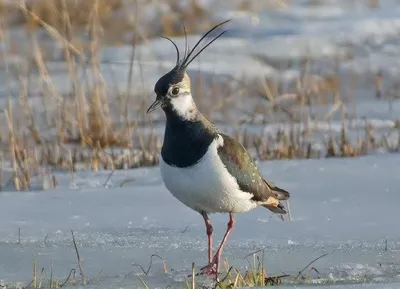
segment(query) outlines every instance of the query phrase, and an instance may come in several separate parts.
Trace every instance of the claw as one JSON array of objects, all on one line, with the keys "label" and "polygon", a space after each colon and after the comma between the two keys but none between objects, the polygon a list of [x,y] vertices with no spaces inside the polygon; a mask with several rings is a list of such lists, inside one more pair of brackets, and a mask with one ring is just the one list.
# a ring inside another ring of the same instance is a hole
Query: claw
[{"label": "claw", "polygon": [[205,266],[200,269],[200,274],[203,275],[216,275],[217,273],[216,267],[216,263],[212,262]]}]

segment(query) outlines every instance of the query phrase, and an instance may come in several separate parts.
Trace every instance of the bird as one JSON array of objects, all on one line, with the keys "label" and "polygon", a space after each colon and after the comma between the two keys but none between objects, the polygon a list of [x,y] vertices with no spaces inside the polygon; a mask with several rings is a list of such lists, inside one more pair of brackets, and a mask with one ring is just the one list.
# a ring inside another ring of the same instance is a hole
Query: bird
[{"label": "bird", "polygon": [[[234,214],[247,212],[260,206],[268,209],[274,213],[282,215],[288,213],[280,201],[289,199],[289,192],[276,186],[263,178],[255,162],[242,144],[227,134],[222,132],[199,111],[192,95],[190,78],[186,71],[191,62],[195,59],[210,45],[228,31],[217,32],[220,27],[229,22],[230,18],[214,26],[204,34],[192,49],[188,49],[187,39],[185,30],[185,50],[183,58],[180,58],[180,52],[178,47],[172,39],[161,35],[175,46],[177,58],[176,63],[172,70],[165,74],[154,84],[155,99],[146,112],[150,113],[160,108],[164,111],[166,118],[164,137],[159,162],[159,166],[163,182],[168,191],[184,205],[201,214],[204,220],[208,242],[208,264],[200,269],[200,274],[214,275],[218,278],[220,262],[223,248],[235,225],[235,218]],[[219,246],[213,256],[213,228],[209,215],[215,213],[229,213],[229,220],[226,231]],[[201,47],[200,44],[213,32],[218,35]]]}]

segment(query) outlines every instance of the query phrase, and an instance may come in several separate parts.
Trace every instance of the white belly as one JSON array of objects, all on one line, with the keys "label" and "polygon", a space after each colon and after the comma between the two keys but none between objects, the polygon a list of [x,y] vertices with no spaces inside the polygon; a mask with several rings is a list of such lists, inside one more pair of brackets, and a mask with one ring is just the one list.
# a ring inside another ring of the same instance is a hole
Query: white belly
[{"label": "white belly", "polygon": [[199,212],[213,213],[220,212],[246,212],[258,206],[257,203],[251,200],[253,195],[240,190],[235,178],[231,176],[217,154],[217,148],[223,144],[223,139],[219,136],[210,146],[208,151],[196,165],[188,168],[182,168],[170,166],[160,156],[160,168],[162,177],[166,187],[176,198],[189,207]]}]

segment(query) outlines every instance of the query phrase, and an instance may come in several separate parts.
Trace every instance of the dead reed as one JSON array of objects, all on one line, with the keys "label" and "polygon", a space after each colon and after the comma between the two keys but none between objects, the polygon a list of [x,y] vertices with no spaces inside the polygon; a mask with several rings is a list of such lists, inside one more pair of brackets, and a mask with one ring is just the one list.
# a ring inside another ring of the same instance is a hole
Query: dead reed
[{"label": "dead reed", "polygon": [[[162,141],[158,122],[144,114],[151,96],[136,91],[143,81],[143,75],[133,75],[132,69],[128,70],[126,77],[127,87],[122,87],[117,81],[109,83],[104,79],[100,54],[106,37],[105,29],[110,29],[111,18],[115,12],[126,8],[121,0],[106,1],[100,0],[86,1],[84,6],[76,6],[78,1],[38,1],[18,0],[12,8],[19,13],[21,25],[31,49],[25,52],[13,37],[11,23],[5,18],[0,21],[0,39],[3,45],[0,54],[0,62],[7,74],[8,99],[0,114],[0,139],[2,167],[9,163],[12,171],[12,183],[16,190],[30,190],[32,178],[41,179],[43,189],[55,187],[57,183],[53,170],[64,170],[73,174],[80,169],[99,170],[114,170],[156,165]],[[348,96],[342,94],[344,84],[338,74],[317,76],[307,70],[312,60],[304,59],[301,63],[301,77],[286,85],[268,78],[258,82],[237,79],[200,76],[193,79],[194,96],[201,110],[222,127],[228,127],[233,136],[242,142],[255,158],[261,160],[334,157],[354,157],[368,154],[380,150],[395,152],[400,150],[399,120],[395,120],[395,125],[383,133],[366,122],[365,128],[355,133],[346,114],[349,105]],[[188,32],[195,32],[213,23],[198,21],[194,19],[209,19],[209,15],[194,0],[185,10],[172,0],[170,4],[174,10],[173,19],[164,19],[160,30],[156,30],[156,34],[179,35],[182,14],[192,15],[184,21]],[[66,74],[64,83],[67,88],[62,89],[55,79],[59,77],[50,63],[54,58],[49,57],[48,41],[44,43],[42,33],[54,44],[51,53],[58,53],[62,61],[57,63]],[[141,40],[130,42],[131,49],[130,68],[134,64],[136,44],[153,35],[139,31],[141,13],[135,12],[138,18],[130,22],[129,29],[135,32]],[[379,74],[376,78],[376,96],[385,101],[384,75]],[[316,115],[313,110],[322,105],[330,107],[329,112],[322,115]],[[135,9],[145,9],[146,5],[137,0]],[[15,55],[20,56],[17,64],[7,61]],[[322,132],[317,124],[323,122],[327,126]],[[1,177],[0,187],[9,182]],[[269,62],[273,60],[258,58],[262,62]],[[272,124],[276,124],[276,128],[270,129]]]}]

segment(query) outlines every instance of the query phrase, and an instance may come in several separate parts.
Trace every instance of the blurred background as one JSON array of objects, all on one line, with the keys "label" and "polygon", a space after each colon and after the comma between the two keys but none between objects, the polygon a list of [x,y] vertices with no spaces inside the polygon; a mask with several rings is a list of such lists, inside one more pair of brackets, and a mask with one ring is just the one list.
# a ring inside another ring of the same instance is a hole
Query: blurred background
[{"label": "blurred background", "polygon": [[30,189],[32,177],[43,179],[42,188],[57,186],[53,171],[112,170],[156,165],[163,137],[164,117],[162,110],[148,116],[145,111],[155,98],[153,91],[155,81],[174,66],[176,59],[174,47],[160,35],[171,37],[183,51],[185,46],[184,25],[191,48],[205,31],[222,20],[233,19],[227,26],[229,32],[210,46],[189,68],[195,101],[203,113],[223,130],[232,134],[243,143],[256,160],[344,157],[354,157],[370,154],[395,152],[400,150],[400,49],[400,0],[231,0],[227,1],[201,0],[0,0],[0,155],[3,169],[11,178],[1,177],[0,186],[21,190]]}]

